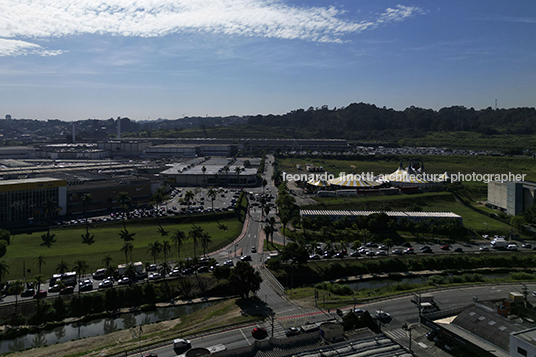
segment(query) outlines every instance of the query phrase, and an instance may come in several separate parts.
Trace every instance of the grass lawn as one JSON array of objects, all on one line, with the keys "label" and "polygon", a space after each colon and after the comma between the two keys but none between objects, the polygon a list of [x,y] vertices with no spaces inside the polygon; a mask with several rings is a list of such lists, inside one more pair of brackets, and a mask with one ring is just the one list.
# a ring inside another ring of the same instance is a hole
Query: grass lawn
[{"label": "grass lawn", "polygon": [[[125,263],[125,255],[119,252],[124,243],[118,234],[122,228],[121,221],[107,224],[99,224],[89,229],[91,234],[95,235],[95,243],[91,245],[83,244],[81,235],[85,233],[85,226],[69,227],[56,227],[51,229],[51,233],[56,235],[56,242],[49,248],[42,246],[41,232],[29,234],[21,234],[12,236],[7,252],[2,258],[9,266],[9,273],[5,278],[10,279],[23,278],[23,263],[27,269],[31,269],[31,273],[26,272],[26,279],[30,279],[38,273],[38,267],[34,262],[39,255],[46,256],[46,264],[42,266],[42,272],[47,278],[55,273],[56,267],[62,259],[72,267],[75,261],[81,259],[85,260],[90,268],[88,272],[93,271],[103,266],[102,259],[108,254],[112,255],[115,265]],[[171,242],[171,236],[179,229],[187,234],[192,228],[192,223],[174,223],[162,220],[162,226],[171,233],[164,237],[157,231],[158,227],[156,220],[152,221],[127,221],[126,226],[129,232],[135,233],[134,240],[130,243],[134,245],[132,256],[133,261],[153,262],[153,258],[148,251],[148,245],[157,240],[161,242],[168,240],[172,245],[172,250],[167,256],[167,260],[177,259],[177,249]],[[193,222],[198,226],[202,227],[210,236],[212,241],[209,245],[209,251],[218,249],[233,241],[240,234],[243,224],[233,217],[219,220]],[[191,240],[187,240],[181,248],[181,258],[193,256],[193,244]],[[196,250],[198,255],[204,253],[200,243]],[[218,223],[227,226],[227,232],[219,228]],[[163,260],[163,253],[158,260]]]}]

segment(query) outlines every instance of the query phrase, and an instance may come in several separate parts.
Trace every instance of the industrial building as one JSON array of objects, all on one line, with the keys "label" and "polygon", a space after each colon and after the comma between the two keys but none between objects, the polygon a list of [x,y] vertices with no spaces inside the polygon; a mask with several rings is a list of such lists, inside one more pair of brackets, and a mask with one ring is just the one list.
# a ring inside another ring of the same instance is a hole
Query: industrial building
[{"label": "industrial building", "polygon": [[[41,178],[24,179],[8,180],[0,180],[0,225],[7,226],[7,225],[30,224],[48,219],[52,217],[62,216],[67,213],[67,182],[64,180],[47,177]],[[49,213],[44,206],[48,199],[56,203],[57,209]]]},{"label": "industrial building", "polygon": [[333,220],[338,220],[347,217],[350,219],[355,219],[360,216],[368,216],[374,214],[378,214],[382,213],[387,215],[390,218],[395,219],[398,221],[403,218],[414,222],[419,222],[431,219],[451,219],[457,221],[459,225],[463,225],[463,218],[460,216],[452,212],[422,212],[400,211],[357,211],[335,210],[300,210],[300,215],[303,217],[307,217],[326,216]]},{"label": "industrial building", "polygon": [[[259,184],[256,167],[245,167],[246,160],[254,164],[260,160],[249,159],[205,158],[196,158],[175,165],[167,170],[163,171],[161,175],[172,180],[176,186],[222,186],[245,187],[253,187]],[[240,173],[236,172],[239,167]]]},{"label": "industrial building", "polygon": [[488,193],[487,206],[491,208],[497,209],[505,212],[509,215],[517,215],[522,213],[527,209],[533,207],[536,202],[535,197],[536,183],[527,181],[518,182],[510,181],[490,181],[488,184]]}]

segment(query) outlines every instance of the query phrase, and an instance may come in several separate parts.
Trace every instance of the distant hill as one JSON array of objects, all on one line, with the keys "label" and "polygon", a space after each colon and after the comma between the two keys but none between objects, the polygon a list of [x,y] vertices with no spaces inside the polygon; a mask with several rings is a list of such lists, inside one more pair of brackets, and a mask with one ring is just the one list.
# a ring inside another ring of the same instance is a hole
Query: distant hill
[{"label": "distant hill", "polygon": [[422,136],[429,132],[446,131],[463,131],[474,132],[487,135],[508,134],[533,135],[536,131],[536,108],[518,108],[494,110],[490,108],[481,110],[469,109],[462,106],[455,106],[443,108],[438,111],[414,107],[410,107],[402,111],[378,107],[372,104],[360,103],[353,103],[346,107],[331,110],[326,106],[319,108],[299,109],[283,115],[254,116],[249,118],[248,125],[255,126],[290,128],[301,129],[312,137],[323,138],[330,138],[396,140],[407,137]]}]

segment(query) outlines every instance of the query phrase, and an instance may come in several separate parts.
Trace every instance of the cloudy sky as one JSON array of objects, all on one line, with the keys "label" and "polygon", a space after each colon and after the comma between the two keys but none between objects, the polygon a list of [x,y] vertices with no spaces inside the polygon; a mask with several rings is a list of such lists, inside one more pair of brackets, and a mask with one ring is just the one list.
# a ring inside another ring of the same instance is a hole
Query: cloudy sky
[{"label": "cloudy sky", "polygon": [[364,102],[401,110],[411,105],[435,109],[455,104],[478,109],[494,106],[496,98],[500,107],[535,107],[536,97],[536,2],[532,0],[414,0],[385,1],[377,0],[0,0],[0,119],[9,113],[15,118],[78,120],[93,118],[103,119],[120,116],[138,120],[192,116],[279,114],[296,109],[322,106],[339,107],[355,102]]}]

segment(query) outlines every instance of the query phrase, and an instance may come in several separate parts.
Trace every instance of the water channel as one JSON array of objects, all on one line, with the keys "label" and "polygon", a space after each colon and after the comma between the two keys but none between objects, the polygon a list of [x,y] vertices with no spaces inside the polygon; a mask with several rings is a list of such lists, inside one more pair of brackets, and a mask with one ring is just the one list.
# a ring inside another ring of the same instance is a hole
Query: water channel
[{"label": "water channel", "polygon": [[82,323],[74,323],[63,326],[57,327],[53,329],[23,336],[13,339],[0,341],[0,353],[18,351],[23,349],[45,345],[49,345],[78,339],[108,334],[123,329],[129,329],[133,327],[168,320],[182,316],[188,315],[194,312],[212,305],[212,303],[200,303],[195,304],[162,308],[159,308],[154,311],[121,314],[119,317],[98,319]]}]

